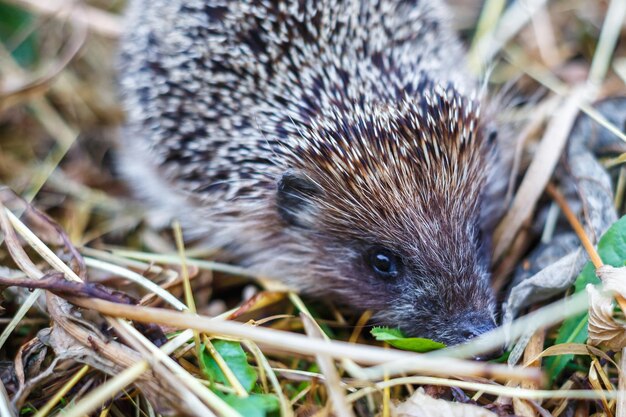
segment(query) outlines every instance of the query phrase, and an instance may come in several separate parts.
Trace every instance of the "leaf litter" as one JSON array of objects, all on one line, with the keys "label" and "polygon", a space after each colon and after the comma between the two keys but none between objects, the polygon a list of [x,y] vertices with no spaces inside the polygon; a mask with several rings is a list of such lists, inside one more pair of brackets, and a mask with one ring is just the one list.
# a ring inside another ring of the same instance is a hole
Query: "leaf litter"
[{"label": "leaf litter", "polygon": [[[0,414],[5,415],[200,415],[256,416],[293,415],[522,415],[626,415],[618,396],[624,388],[624,326],[622,270],[626,256],[622,242],[624,215],[626,99],[622,67],[625,46],[624,7],[619,0],[577,4],[565,0],[521,2],[486,1],[470,53],[474,65],[494,56],[491,88],[506,89],[514,79],[522,103],[499,115],[526,130],[518,149],[516,174],[511,177],[513,204],[498,230],[496,275],[506,297],[503,314],[509,326],[461,347],[444,347],[426,339],[406,338],[395,329],[369,329],[370,324],[335,306],[297,297],[282,286],[239,267],[217,263],[194,247],[185,247],[174,229],[155,230],[145,222],[143,209],[133,203],[110,167],[110,148],[122,114],[114,94],[112,55],[121,27],[120,2],[95,1],[72,7],[68,1],[44,2],[13,0],[0,4],[19,13],[0,14],[0,24],[14,28],[8,37],[0,29],[0,109],[0,181],[24,199],[16,198],[7,188],[0,190],[3,247],[0,251],[3,318],[0,339]],[[581,223],[588,241],[595,244],[603,266],[590,264],[579,235],[543,188],[548,185],[562,195],[567,207]],[[491,348],[509,340],[508,362],[518,367],[458,360]],[[478,7],[474,0],[450,0],[459,14]],[[561,100],[561,106],[539,118],[533,110]],[[460,28],[470,40],[476,15]],[[243,297],[252,282],[256,295]],[[65,13],[57,13],[53,5],[67,7]],[[548,376],[542,383],[537,370]]]}]

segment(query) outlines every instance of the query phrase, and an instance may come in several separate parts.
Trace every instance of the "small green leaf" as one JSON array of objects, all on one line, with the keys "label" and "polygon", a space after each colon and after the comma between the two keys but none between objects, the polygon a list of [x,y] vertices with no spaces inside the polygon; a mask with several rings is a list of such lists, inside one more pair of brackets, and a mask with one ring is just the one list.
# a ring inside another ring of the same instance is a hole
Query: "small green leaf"
[{"label": "small green leaf", "polygon": [[[604,263],[616,267],[624,266],[624,262],[626,259],[626,216],[623,216],[607,230],[598,243],[598,253]],[[588,313],[582,314],[565,320],[559,329],[555,344],[570,343],[585,343],[588,337]],[[552,382],[554,381],[574,358],[574,355],[569,354],[546,358],[546,368]],[[577,278],[574,285],[574,294],[585,290],[588,284],[598,285],[601,281],[596,277],[595,269],[592,263],[588,262],[583,269]]]},{"label": "small green leaf", "polygon": [[277,416],[280,406],[277,396],[270,394],[252,394],[246,398],[239,397],[230,393],[229,395],[219,395],[223,400],[243,416],[248,417],[262,417]]},{"label": "small green leaf", "polygon": [[[253,389],[258,377],[256,370],[251,366],[248,363],[246,354],[238,342],[219,340],[214,340],[213,345],[246,391],[249,392]],[[203,343],[201,351],[201,364],[203,370],[211,380],[228,385],[228,381],[219,367],[217,363]]]},{"label": "small green leaf", "polygon": [[396,348],[406,350],[422,353],[444,348],[445,344],[424,338],[408,338],[404,336],[401,330],[392,328],[382,327],[375,327],[371,330],[371,334],[379,341],[384,341]]},{"label": "small green leaf", "polygon": [[33,407],[29,405],[27,406],[25,406],[20,409],[20,413],[21,415],[31,413],[35,413],[37,410]]}]

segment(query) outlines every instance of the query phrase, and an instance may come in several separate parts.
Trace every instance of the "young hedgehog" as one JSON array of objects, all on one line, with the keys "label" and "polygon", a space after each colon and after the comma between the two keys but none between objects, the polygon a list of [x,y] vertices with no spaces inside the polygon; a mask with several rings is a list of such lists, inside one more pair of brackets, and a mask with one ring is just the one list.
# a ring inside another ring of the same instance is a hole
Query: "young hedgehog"
[{"label": "young hedgehog", "polygon": [[134,0],[130,6],[127,35],[123,42],[121,85],[128,116],[119,165],[136,189],[169,216],[179,218],[189,230],[229,255],[228,260],[281,280],[304,293],[331,298],[352,308],[373,310],[379,323],[399,327],[410,335],[432,338],[450,345],[463,342],[495,327],[494,297],[489,283],[489,240],[495,216],[499,176],[494,137],[485,116],[481,117],[478,86],[464,66],[463,49],[449,28],[445,6],[435,0]]}]

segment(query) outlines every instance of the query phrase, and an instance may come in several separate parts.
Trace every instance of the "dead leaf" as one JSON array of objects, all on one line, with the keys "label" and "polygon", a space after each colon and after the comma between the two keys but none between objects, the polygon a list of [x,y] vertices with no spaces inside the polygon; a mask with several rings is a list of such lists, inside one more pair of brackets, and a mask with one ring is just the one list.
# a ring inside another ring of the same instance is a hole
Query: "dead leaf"
[{"label": "dead leaf", "polygon": [[498,417],[494,413],[476,405],[450,402],[445,400],[433,398],[425,394],[421,387],[407,400],[399,405],[395,409],[397,417]]},{"label": "dead leaf", "polygon": [[589,297],[589,324],[588,328],[589,336],[589,343],[593,345],[603,345],[615,350],[620,350],[626,346],[626,324],[616,320],[614,316],[614,300],[611,292],[626,296],[626,267],[616,268],[608,265],[604,265],[596,271],[598,276],[602,281],[604,291],[590,284],[586,287]]},{"label": "dead leaf", "polygon": [[[566,156],[556,169],[554,177],[558,183],[570,206],[584,222],[586,232],[594,242],[618,219],[614,204],[613,187],[611,179],[603,165],[599,163],[594,154],[623,150],[623,145],[618,138],[599,129],[589,117],[583,115],[577,119],[569,137]],[[578,274],[587,260],[586,254],[580,247],[577,237],[568,230],[564,232],[557,232],[548,243],[539,245],[528,257],[529,268],[518,268],[515,274],[509,295],[504,307],[503,323],[511,322],[524,307],[547,299],[561,293],[573,284]],[[626,107],[612,102],[596,103],[595,108],[606,118],[616,123],[626,119]],[[539,212],[534,229],[540,232],[544,227],[546,214]]]}]

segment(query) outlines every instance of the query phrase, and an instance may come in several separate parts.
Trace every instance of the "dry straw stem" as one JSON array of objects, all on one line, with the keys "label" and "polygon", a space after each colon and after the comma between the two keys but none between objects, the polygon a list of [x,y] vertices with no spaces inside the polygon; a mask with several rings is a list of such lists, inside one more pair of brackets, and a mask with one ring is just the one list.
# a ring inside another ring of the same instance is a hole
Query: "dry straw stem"
[{"label": "dry straw stem", "polygon": [[596,50],[593,59],[589,73],[588,82],[598,89],[605,77],[612,59],[614,50],[622,30],[622,25],[626,18],[626,1],[622,0],[612,0],[609,5]]},{"label": "dry straw stem", "polygon": [[[237,396],[245,398],[249,396],[247,392],[223,358],[215,348],[209,339],[205,336],[203,339],[205,347],[216,362],[216,363],[234,390]],[[194,338],[197,333],[195,331]]]},{"label": "dry straw stem", "polygon": [[611,392],[590,390],[535,390],[491,384],[467,381],[430,377],[414,376],[416,377],[404,377],[376,383],[373,387],[367,387],[360,390],[347,396],[348,401],[353,402],[370,393],[380,391],[387,387],[409,384],[420,385],[431,385],[451,387],[456,387],[477,392],[481,391],[485,393],[512,398],[519,398],[536,400],[561,398],[572,399],[582,399],[595,400],[604,397],[610,399],[618,398],[615,391]]},{"label": "dry straw stem", "polygon": [[[322,354],[315,355],[316,361],[325,377],[324,381],[326,385],[328,395],[332,404],[333,410],[338,417],[355,417],[352,408],[346,399],[344,390],[340,383],[341,381],[334,363],[328,355]],[[323,333],[311,317],[307,314],[301,312],[300,316],[306,332],[308,336],[314,339],[328,340],[323,338]]]},{"label": "dry straw stem", "polygon": [[[52,83],[61,73],[73,58],[78,54],[85,42],[87,33],[83,25],[76,25],[75,29],[68,43],[60,54],[61,57],[51,64],[44,71],[37,71],[42,75],[33,76],[21,70],[10,54],[3,46],[0,50],[0,54],[3,59],[4,64],[10,72],[10,77],[7,77],[5,82],[0,84],[0,112],[19,104],[32,98],[44,94],[50,87]],[[15,79],[21,82],[9,82]]]},{"label": "dry straw stem", "polygon": [[626,153],[623,153],[618,156],[614,158],[609,159],[605,162],[604,166],[608,169],[612,168],[619,165],[626,163]]},{"label": "dry straw stem", "polygon": [[13,408],[10,404],[10,401],[6,390],[1,379],[0,382],[0,416],[5,417],[16,417]]},{"label": "dry straw stem", "polygon": [[[589,383],[593,389],[597,392],[601,394],[599,399],[603,409],[608,417],[613,417],[613,413],[611,411],[612,407],[610,406],[606,395],[604,395],[608,392],[603,390],[598,373],[598,368],[596,367],[597,361],[594,359],[591,364],[588,374],[588,379]],[[609,390],[608,393],[614,393],[614,390]]]},{"label": "dry straw stem", "polygon": [[621,209],[624,199],[624,193],[626,189],[626,167],[620,167],[618,179],[616,186],[614,201],[614,206],[617,212]]},{"label": "dry straw stem", "polygon": [[555,29],[552,24],[551,18],[546,8],[542,8],[534,14],[531,20],[533,30],[540,56],[544,63],[550,67],[557,67],[561,62],[560,52],[558,48],[557,41],[555,35]]},{"label": "dry straw stem", "polygon": [[[63,417],[83,417],[89,415],[104,403],[110,400],[127,386],[140,377],[145,372],[149,370],[149,366],[148,362],[144,360],[131,367],[124,370],[106,383],[93,390],[86,397],[64,410]],[[209,411],[208,417],[213,416]]]},{"label": "dry straw stem", "polygon": [[615,58],[614,61],[613,68],[616,74],[621,78],[624,83],[626,83],[626,57],[621,57],[623,58]]},{"label": "dry straw stem", "polygon": [[293,417],[294,413],[290,402],[282,390],[282,388],[274,370],[265,356],[255,343],[245,340],[242,343],[251,351],[257,360],[260,368],[264,369],[271,384],[275,392],[279,399],[281,410],[281,417]]},{"label": "dry straw stem", "polygon": [[531,215],[545,187],[548,183],[561,154],[566,145],[569,134],[578,113],[578,109],[587,93],[585,88],[580,87],[575,89],[549,123],[539,145],[535,155],[516,194],[511,207],[496,229],[494,236],[495,245],[494,250],[494,259],[500,259],[510,246],[522,225]]},{"label": "dry straw stem", "polygon": [[620,375],[618,389],[618,397],[616,407],[616,417],[626,417],[626,378],[622,377],[623,372],[626,368],[626,348],[623,348],[621,352],[620,365],[621,370]]},{"label": "dry straw stem", "polygon": [[125,305],[92,299],[80,299],[74,298],[70,301],[79,306],[95,310],[107,315],[125,318],[142,322],[166,325],[183,329],[194,329],[216,335],[252,340],[262,345],[279,351],[297,353],[310,356],[325,354],[337,359],[348,358],[364,364],[375,365],[403,358],[409,360],[414,371],[432,375],[480,376],[500,379],[531,380],[539,381],[542,373],[533,369],[513,368],[502,365],[446,358],[442,358],[399,351],[394,351],[372,346],[354,345],[346,342],[313,340],[305,336],[266,328],[258,328],[235,322],[217,320],[201,315],[193,315],[157,308]]},{"label": "dry straw stem", "polygon": [[[129,323],[123,320],[119,320],[113,324],[118,329],[122,328],[131,339],[128,339],[131,345],[136,349],[140,351],[144,351],[148,357],[153,358],[166,367],[168,373],[172,374],[173,381],[177,379],[182,382],[181,391],[186,397],[193,399],[195,395],[209,405],[222,416],[233,417],[240,415],[219,397],[188,372],[184,368],[171,358],[162,350],[158,348]],[[187,389],[190,391],[183,391]]]},{"label": "dry straw stem", "polygon": [[[21,251],[17,251],[13,248],[19,247],[19,242],[14,230],[11,226],[8,215],[10,211],[6,210],[0,199],[0,229],[4,234],[4,239],[11,255],[17,264],[21,266],[23,271],[32,278],[39,279],[44,275],[40,271],[33,267],[29,259]],[[43,292],[37,289],[30,295],[20,307],[10,322],[9,322],[0,336],[0,347],[2,347],[18,324],[38,299]]]},{"label": "dry straw stem", "polygon": [[568,354],[594,356],[600,357],[613,365],[621,372],[621,368],[617,364],[607,353],[591,345],[574,343],[564,343],[551,346],[547,348],[542,352],[526,361],[524,366],[528,366],[531,364],[544,357],[566,355]]},{"label": "dry straw stem", "polygon": [[[222,415],[234,417],[239,415],[222,400],[196,380],[166,355],[159,350],[141,334],[121,319],[112,319],[109,315],[107,319],[110,325],[128,326],[127,331],[133,334],[138,341],[143,342],[144,346],[158,357],[181,381],[185,385],[196,395],[213,408],[221,411]],[[53,267],[64,274],[70,280],[81,282],[81,279],[14,215],[0,203],[0,219],[6,234],[11,232],[11,228],[6,229],[6,221],[10,221],[12,225],[29,244]],[[70,328],[64,327],[60,320],[64,321],[68,318],[58,315],[63,313],[54,302],[55,297],[48,297],[48,307],[52,316],[56,316],[53,311],[57,310],[56,319],[59,324],[74,337],[88,344],[88,340],[81,335],[74,332]],[[37,279],[43,274],[32,265],[29,260],[20,266]],[[147,361],[142,372],[137,371],[124,373],[124,376],[135,381],[148,367]],[[186,395],[188,401],[197,403],[195,408],[203,406],[195,398]],[[181,386],[177,381],[172,381],[170,388]],[[120,352],[119,360],[123,362],[130,358],[122,358],[122,353]],[[103,353],[106,349],[103,345],[101,348]],[[114,362],[116,358],[108,358]],[[98,343],[94,339],[91,343]]]},{"label": "dry straw stem", "polygon": [[[543,307],[516,320],[509,325],[502,326],[476,338],[465,344],[432,352],[424,355],[428,358],[447,358],[470,357],[490,351],[499,346],[506,344],[508,340],[514,340],[527,333],[529,329],[535,329],[546,328],[562,321],[567,318],[588,310],[588,298],[586,294],[581,292]],[[387,371],[391,376],[414,371],[416,371],[412,358],[403,358],[393,362],[363,370],[364,377],[373,380],[381,379]],[[537,374],[541,374],[538,369],[527,369],[527,371],[533,371]],[[527,380],[539,381],[539,380],[531,378]]]},{"label": "dry straw stem", "polygon": [[140,285],[158,296],[178,310],[182,311],[187,310],[187,306],[171,294],[149,279],[140,274],[119,266],[93,258],[85,257],[84,260],[86,265],[95,269],[106,271],[119,276],[123,277]]},{"label": "dry straw stem", "polygon": [[[203,269],[226,273],[234,275],[256,279],[258,280],[260,275],[256,272],[245,268],[240,267],[217,262],[190,258],[185,259],[187,265],[194,266]],[[173,265],[181,265],[181,260],[179,256],[175,254],[154,254],[115,248],[110,251],[114,255],[137,260]],[[273,277],[263,276],[266,278],[271,278]]]},{"label": "dry straw stem", "polygon": [[[28,192],[23,196],[24,200],[30,202],[38,192],[58,165],[78,137],[79,132],[69,126],[44,96],[33,98],[29,103],[29,106],[33,112],[38,121],[43,127],[57,142],[58,146],[51,151],[34,175]],[[0,43],[0,63],[8,73],[14,73],[23,78],[27,77],[23,71],[15,61],[12,56]],[[4,104],[0,103],[0,107]]]},{"label": "dry straw stem", "polygon": [[97,8],[86,5],[84,3],[71,0],[4,0],[4,1],[31,11],[31,12],[48,17],[59,18],[64,18],[65,14],[71,11],[72,19],[76,22],[86,26],[93,32],[105,37],[113,39],[119,38],[123,30],[122,20],[120,17]]},{"label": "dry straw stem", "polygon": [[[553,92],[560,96],[566,96],[569,90],[568,86],[562,83],[546,69],[542,67],[540,71],[536,62],[526,62],[521,60],[513,53],[509,50],[505,50],[504,55],[505,59],[525,74]],[[606,129],[626,143],[626,134],[618,127],[605,118],[600,112],[584,101],[580,101],[580,110],[602,127]],[[588,83],[589,92],[595,89]]]},{"label": "dry straw stem", "polygon": [[478,73],[482,71],[484,64],[492,61],[493,57],[525,26],[535,12],[544,6],[547,0],[528,0],[522,1],[514,2],[502,16],[497,25],[494,25],[491,30],[485,33],[481,38],[476,40],[469,55],[469,64],[471,69]]},{"label": "dry straw stem", "polygon": [[477,61],[480,56],[477,50],[481,41],[485,38],[485,35],[493,35],[493,31],[497,24],[501,14],[505,6],[506,2],[505,0],[486,0],[482,6],[482,10],[476,28],[474,37],[468,55],[470,58],[470,67],[478,71],[481,67],[481,62]]},{"label": "dry straw stem", "polygon": [[32,307],[39,298],[42,295],[43,291],[39,289],[35,289],[22,304],[12,319],[6,326],[3,331],[0,335],[0,350],[4,345],[4,344],[15,329]]},{"label": "dry straw stem", "polygon": [[603,262],[595,249],[595,248],[585,231],[584,228],[569,206],[565,198],[552,183],[546,186],[546,191],[558,205],[580,240],[584,248],[588,254],[595,268],[599,268],[603,266]]},{"label": "dry straw stem", "polygon": [[[93,390],[90,394],[80,401],[69,410],[65,412],[64,417],[81,417],[92,412],[104,402],[110,399],[125,387],[131,384],[140,377],[145,372],[149,370],[149,362],[144,359],[125,370],[97,388]],[[166,357],[188,342],[187,341],[194,336],[192,330],[187,330],[176,337],[161,347],[159,351],[163,353]],[[205,408],[203,404],[198,404],[199,408],[205,410],[207,416],[213,416],[212,412]],[[239,414],[226,409],[222,415],[238,416]]]},{"label": "dry straw stem", "polygon": [[84,365],[71,379],[64,384],[44,406],[38,410],[34,417],[43,417],[47,416],[50,412],[61,400],[80,380],[89,370],[91,368],[87,365]]},{"label": "dry straw stem", "polygon": [[[189,271],[187,267],[184,243],[183,240],[183,236],[181,227],[178,221],[174,221],[173,227],[174,235],[179,258],[180,258],[181,272],[186,305],[187,305],[189,313],[196,314],[196,309],[195,302],[191,288]],[[194,334],[194,339],[196,356],[199,360],[201,356],[200,348],[201,350],[200,336],[197,330]],[[237,386],[238,382],[231,371],[231,376],[237,381],[235,386],[233,385],[238,392],[245,391],[241,385]]]}]

